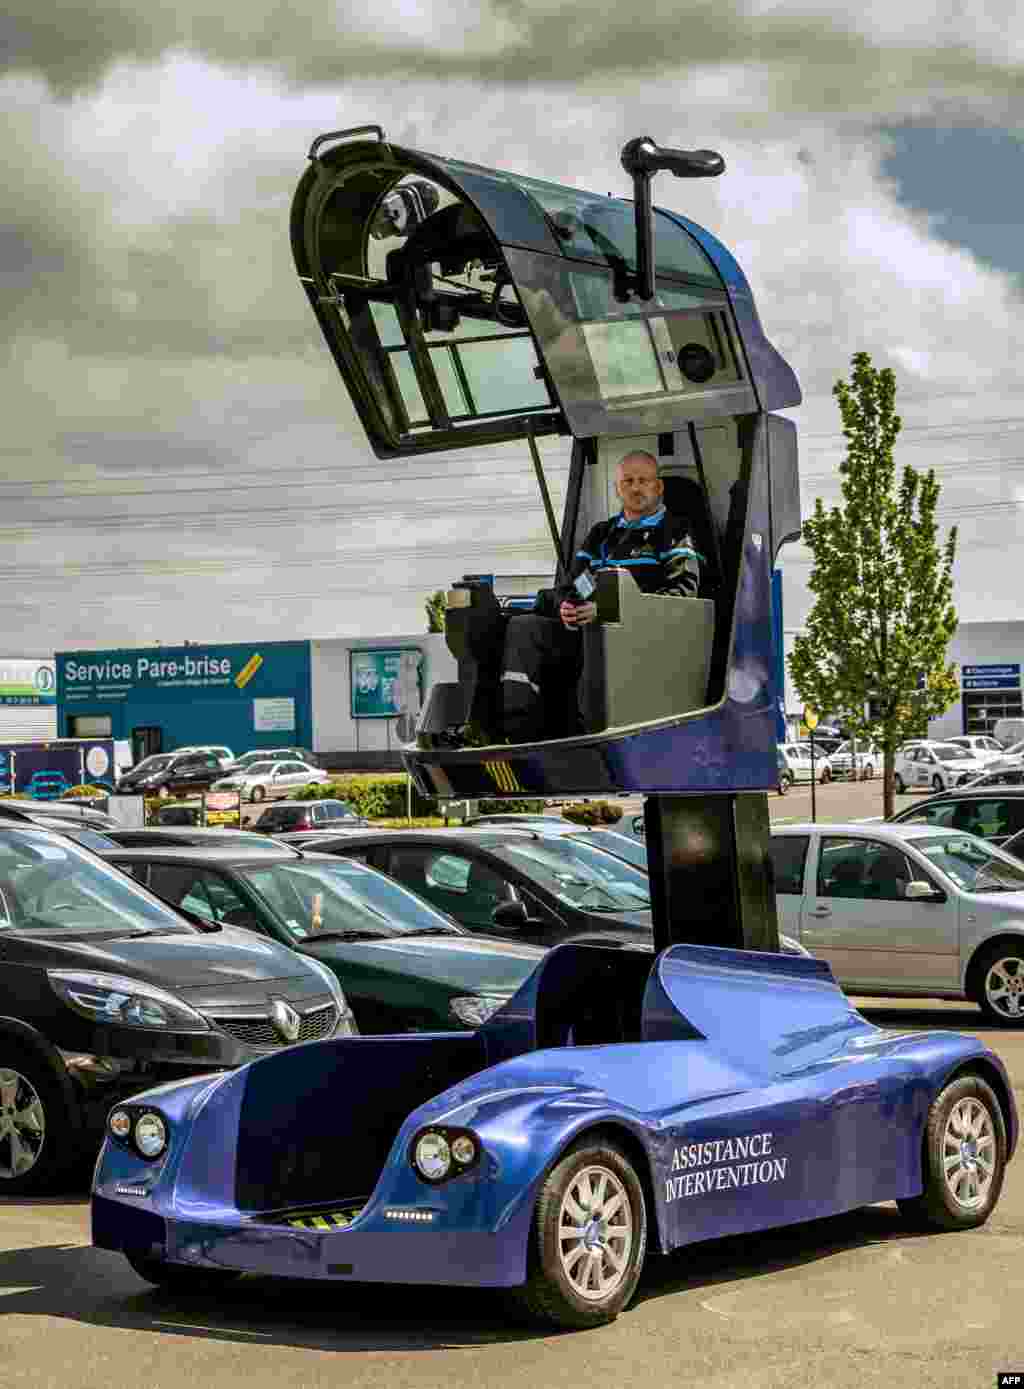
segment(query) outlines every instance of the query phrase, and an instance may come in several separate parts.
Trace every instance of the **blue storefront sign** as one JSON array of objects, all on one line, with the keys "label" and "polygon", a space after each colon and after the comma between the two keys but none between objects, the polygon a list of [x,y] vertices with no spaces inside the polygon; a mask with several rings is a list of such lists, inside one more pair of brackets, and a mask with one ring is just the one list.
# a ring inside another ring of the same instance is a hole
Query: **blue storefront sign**
[{"label": "blue storefront sign", "polygon": [[993,663],[991,664],[965,664],[962,668],[962,690],[1019,689],[1021,685],[1021,663]]},{"label": "blue storefront sign", "polygon": [[156,730],[161,751],[194,744],[225,744],[237,752],[286,743],[312,747],[310,642],[294,641],[62,652],[55,657],[59,735],[72,738],[85,723],[91,736],[98,732],[97,721],[106,722],[109,737],[129,740],[137,730]]}]

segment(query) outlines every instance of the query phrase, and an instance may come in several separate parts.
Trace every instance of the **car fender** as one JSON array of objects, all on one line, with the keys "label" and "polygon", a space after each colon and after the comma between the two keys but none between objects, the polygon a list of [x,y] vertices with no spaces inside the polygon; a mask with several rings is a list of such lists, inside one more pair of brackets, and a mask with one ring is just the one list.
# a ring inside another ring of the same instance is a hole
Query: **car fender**
[{"label": "car fender", "polygon": [[[1004,941],[1019,949],[1024,941],[1024,920],[1004,919],[994,920],[983,928],[983,933],[976,938],[969,947],[969,953],[962,965],[961,974],[961,989],[969,997],[972,984],[972,971],[981,953],[989,949],[994,943]],[[970,916],[963,904],[961,909],[965,916]]]},{"label": "car fender", "polygon": [[23,1021],[10,1016],[0,1015],[0,1039],[8,1038],[30,1051],[44,1064],[58,1086],[69,1111],[69,1115],[77,1127],[83,1122],[82,1109],[77,1091],[61,1055],[57,1048],[39,1031]]}]

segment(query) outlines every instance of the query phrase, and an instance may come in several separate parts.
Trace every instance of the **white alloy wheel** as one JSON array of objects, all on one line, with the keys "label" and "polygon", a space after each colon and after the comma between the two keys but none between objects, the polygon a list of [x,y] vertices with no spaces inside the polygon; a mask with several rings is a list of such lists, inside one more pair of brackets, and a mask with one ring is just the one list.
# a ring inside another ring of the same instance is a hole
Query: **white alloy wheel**
[{"label": "white alloy wheel", "polygon": [[996,1168],[996,1137],[993,1117],[979,1096],[968,1095],[958,1101],[949,1113],[943,1134],[942,1145],[944,1179],[950,1196],[963,1210],[974,1211],[985,1207]]},{"label": "white alloy wheel", "polygon": [[986,969],[982,987],[987,1010],[996,1016],[1019,1025],[1024,1023],[1024,957],[1006,954],[993,959]]},{"label": "white alloy wheel", "polygon": [[3,1184],[26,1176],[35,1166],[41,1154],[46,1132],[45,1111],[39,1095],[29,1079],[16,1069],[0,1069],[0,1195],[3,1191]]},{"label": "white alloy wheel", "polygon": [[579,1297],[589,1301],[604,1301],[618,1290],[629,1269],[633,1237],[633,1215],[625,1186],[609,1168],[595,1165],[576,1173],[561,1202],[558,1234],[562,1267],[567,1280]]}]

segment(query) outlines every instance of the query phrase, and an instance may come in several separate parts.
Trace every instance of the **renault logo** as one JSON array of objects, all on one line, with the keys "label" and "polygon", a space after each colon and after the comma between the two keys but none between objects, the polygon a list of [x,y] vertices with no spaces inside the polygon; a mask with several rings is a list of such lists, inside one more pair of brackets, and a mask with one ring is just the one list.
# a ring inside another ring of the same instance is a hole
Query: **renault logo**
[{"label": "renault logo", "polygon": [[296,1041],[299,1035],[301,1024],[300,1016],[288,1003],[280,999],[276,999],[272,1002],[271,1011],[271,1019],[275,1030],[284,1041],[291,1042]]}]

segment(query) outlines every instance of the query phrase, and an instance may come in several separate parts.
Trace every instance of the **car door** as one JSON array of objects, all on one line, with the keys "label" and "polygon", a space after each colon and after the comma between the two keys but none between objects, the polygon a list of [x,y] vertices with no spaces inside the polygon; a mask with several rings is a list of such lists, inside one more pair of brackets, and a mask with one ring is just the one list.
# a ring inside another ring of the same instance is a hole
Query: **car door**
[{"label": "car door", "polygon": [[808,835],[775,834],[770,839],[770,853],[773,869],[779,932],[799,941],[801,937],[801,924],[805,876],[810,839]]},{"label": "car door", "polygon": [[927,880],[934,888],[940,885],[897,845],[872,838],[822,834],[818,838],[818,853],[801,922],[801,943],[814,955],[828,962],[841,986],[850,991],[923,992],[958,988],[959,978],[959,904],[956,897],[943,889],[942,902],[904,899],[906,882]]}]

